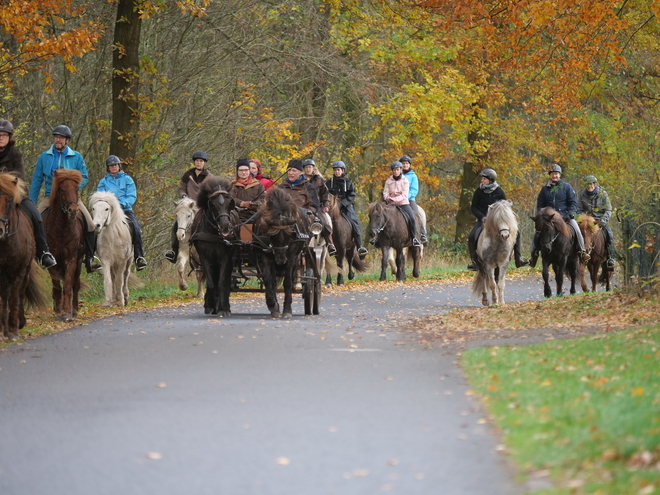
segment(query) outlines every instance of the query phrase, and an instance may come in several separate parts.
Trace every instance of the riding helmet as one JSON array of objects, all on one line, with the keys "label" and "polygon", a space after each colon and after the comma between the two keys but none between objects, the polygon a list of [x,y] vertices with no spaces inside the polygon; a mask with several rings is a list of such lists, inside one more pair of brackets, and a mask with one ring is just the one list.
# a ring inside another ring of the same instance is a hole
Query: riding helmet
[{"label": "riding helmet", "polygon": [[70,128],[65,125],[58,125],[53,129],[52,134],[55,135],[59,135],[69,139],[71,139],[72,135]]},{"label": "riding helmet", "polygon": [[392,170],[396,168],[402,168],[403,166],[401,162],[399,161],[394,161],[393,163],[392,161],[391,168]]},{"label": "riding helmet", "polygon": [[316,166],[315,161],[312,159],[307,159],[303,161],[303,167],[307,166],[308,165],[312,165]]},{"label": "riding helmet", "polygon": [[496,181],[497,179],[497,174],[493,169],[489,168],[486,169],[485,169],[481,172],[481,176],[487,178],[491,181],[491,183]]},{"label": "riding helmet", "polygon": [[403,155],[399,160],[401,162],[405,162],[403,161],[410,163],[408,164],[412,164],[412,162],[411,157],[407,155]]},{"label": "riding helmet", "polygon": [[117,164],[121,166],[121,160],[115,155],[111,155],[107,157],[106,162],[106,167]]},{"label": "riding helmet", "polygon": [[562,174],[562,169],[559,165],[555,163],[556,164],[551,165],[548,170],[548,173],[556,172],[560,172],[558,173]]},{"label": "riding helmet", "polygon": [[193,163],[196,159],[203,159],[206,163],[209,159],[208,154],[203,151],[196,151],[192,156]]},{"label": "riding helmet", "polygon": [[13,125],[10,121],[6,120],[0,120],[0,132],[4,132],[9,134],[10,136],[13,135],[14,129]]},{"label": "riding helmet", "polygon": [[589,175],[584,178],[584,182],[585,184],[596,183],[598,182],[597,178],[593,175]]},{"label": "riding helmet", "polygon": [[346,170],[346,166],[344,162],[340,160],[333,162],[332,167],[334,169],[339,168],[345,170]]}]

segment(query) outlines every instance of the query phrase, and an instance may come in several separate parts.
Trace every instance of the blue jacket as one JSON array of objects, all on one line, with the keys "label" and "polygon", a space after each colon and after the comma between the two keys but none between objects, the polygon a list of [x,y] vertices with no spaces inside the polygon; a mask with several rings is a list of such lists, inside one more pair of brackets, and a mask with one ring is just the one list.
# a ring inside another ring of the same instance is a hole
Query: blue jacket
[{"label": "blue jacket", "polygon": [[[74,169],[81,172],[83,179],[79,189],[81,189],[85,186],[88,180],[88,171],[84,159],[80,153],[71,149],[67,146],[61,154],[55,150],[53,144],[49,149],[41,154],[37,162],[32,178],[30,190],[30,198],[34,203],[38,203],[39,193],[45,181],[45,187],[44,196],[49,198],[52,185],[53,173],[55,169]],[[58,160],[57,164],[54,160]]]},{"label": "blue jacket", "polygon": [[131,211],[133,205],[137,199],[137,195],[135,183],[131,177],[123,171],[119,171],[114,178],[109,172],[100,181],[97,188],[97,191],[112,192],[117,198],[124,211]]},{"label": "blue jacket", "polygon": [[409,183],[409,190],[408,201],[415,201],[419,190],[419,181],[418,177],[415,172],[410,168],[408,172],[404,172],[404,176],[405,176]]},{"label": "blue jacket", "polygon": [[574,217],[578,208],[577,198],[573,188],[570,184],[560,179],[555,186],[550,181],[542,187],[537,199],[537,212],[543,208],[550,206],[556,210],[564,217]]}]

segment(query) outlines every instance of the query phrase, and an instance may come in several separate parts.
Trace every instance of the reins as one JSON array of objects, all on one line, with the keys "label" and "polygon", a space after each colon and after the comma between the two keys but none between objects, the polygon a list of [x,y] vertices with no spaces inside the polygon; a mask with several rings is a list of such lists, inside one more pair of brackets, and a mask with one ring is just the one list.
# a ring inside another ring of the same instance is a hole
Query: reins
[{"label": "reins", "polygon": [[[17,218],[16,223],[16,228],[13,232],[9,232],[11,227],[10,226],[10,219],[9,217],[5,218],[0,218],[0,222],[2,222],[5,224],[5,228],[8,233],[4,236],[8,238],[14,236],[18,231],[20,220],[20,214],[19,216],[17,212],[16,215]],[[8,195],[8,194],[4,192],[0,192],[0,196],[4,195]],[[14,206],[14,211],[16,210],[16,206]]]}]

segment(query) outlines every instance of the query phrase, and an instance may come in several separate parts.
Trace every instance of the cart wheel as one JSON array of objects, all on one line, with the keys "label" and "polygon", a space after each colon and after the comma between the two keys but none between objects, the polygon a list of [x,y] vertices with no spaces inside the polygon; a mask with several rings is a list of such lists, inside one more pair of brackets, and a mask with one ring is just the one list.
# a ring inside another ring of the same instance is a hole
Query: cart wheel
[{"label": "cart wheel", "polygon": [[321,300],[322,286],[320,278],[314,280],[313,288],[314,286],[313,303],[313,315],[320,315],[320,306]]},{"label": "cart wheel", "polygon": [[312,315],[312,298],[314,289],[313,282],[314,284],[313,271],[310,267],[306,271],[306,276],[302,283],[303,288],[304,310],[304,315]]}]

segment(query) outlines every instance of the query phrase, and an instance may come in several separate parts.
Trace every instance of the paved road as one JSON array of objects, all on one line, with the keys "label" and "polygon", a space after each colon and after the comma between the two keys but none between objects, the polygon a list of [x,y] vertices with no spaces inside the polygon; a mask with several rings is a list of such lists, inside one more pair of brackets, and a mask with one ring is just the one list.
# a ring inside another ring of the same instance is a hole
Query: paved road
[{"label": "paved road", "polygon": [[[507,495],[525,492],[515,483],[507,459],[497,451],[498,441],[474,397],[464,395],[468,388],[451,352],[417,343],[414,334],[400,331],[412,315],[436,313],[458,306],[478,306],[464,285],[398,284],[377,291],[341,290],[324,294],[321,316],[274,320],[267,316],[262,296],[233,302],[233,316],[223,319],[206,317],[198,305],[116,316],[1,350],[0,354],[0,495],[228,494],[233,495],[361,495],[389,492],[410,495]],[[538,280],[509,281],[509,300],[541,297]],[[296,299],[294,314],[302,314],[301,299]]]}]

